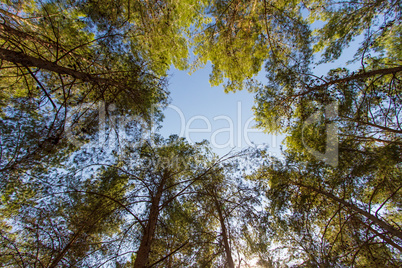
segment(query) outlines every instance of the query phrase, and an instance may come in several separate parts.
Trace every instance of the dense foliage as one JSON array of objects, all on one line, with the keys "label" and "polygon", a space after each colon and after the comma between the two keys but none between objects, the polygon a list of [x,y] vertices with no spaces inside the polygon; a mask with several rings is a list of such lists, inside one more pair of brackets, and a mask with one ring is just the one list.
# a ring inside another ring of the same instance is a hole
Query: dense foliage
[{"label": "dense foliage", "polygon": [[[73,0],[25,1],[3,0],[0,5],[0,263],[6,267],[247,267],[253,262],[260,267],[402,267],[402,125],[401,121],[402,97],[402,4],[396,0],[306,0],[302,1],[188,0],[145,1]],[[163,108],[168,104],[167,73],[170,68],[194,71],[206,65],[209,60],[212,64],[211,85],[223,84],[226,91],[248,90],[255,93],[255,114],[260,128],[269,133],[286,133],[284,160],[273,158],[257,149],[218,158],[206,142],[191,144],[175,135],[166,139],[149,133],[163,119]],[[316,70],[350,52],[351,47],[356,49],[350,57],[349,67],[332,69],[325,75]],[[264,66],[268,81],[266,86],[254,78]],[[250,158],[255,165],[246,168]],[[125,127],[118,130],[117,121]]]}]

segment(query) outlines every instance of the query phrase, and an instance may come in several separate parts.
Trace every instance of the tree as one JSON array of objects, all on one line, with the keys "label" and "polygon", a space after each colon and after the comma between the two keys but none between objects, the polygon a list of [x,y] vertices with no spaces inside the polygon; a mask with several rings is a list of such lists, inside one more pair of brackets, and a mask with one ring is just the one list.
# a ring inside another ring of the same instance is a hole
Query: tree
[{"label": "tree", "polygon": [[[401,7],[398,1],[215,1],[69,1],[3,1],[0,7],[0,64],[2,88],[0,95],[0,165],[1,181],[0,226],[1,262],[8,266],[56,267],[61,266],[97,267],[105,265],[116,267],[202,267],[247,265],[247,258],[259,257],[259,265],[270,267],[293,264],[300,267],[401,266],[402,236],[400,211],[401,203],[401,72]],[[287,132],[285,160],[269,159],[250,175],[243,175],[238,164],[226,162],[235,156],[215,157],[205,143],[192,145],[178,137],[143,139],[148,127],[162,118],[161,108],[167,104],[166,75],[171,65],[179,69],[200,68],[210,60],[212,64],[211,85],[224,84],[226,92],[247,89],[256,93],[255,113],[260,127],[268,132]],[[351,62],[361,66],[355,69],[335,68],[320,78],[314,70],[315,66],[338,59],[355,37],[363,40]],[[269,82],[265,86],[253,79],[264,63]],[[113,148],[95,147],[97,140],[109,143]],[[122,123],[127,137],[121,137],[116,122]],[[313,56],[322,52],[322,59],[316,64]],[[195,54],[195,62],[189,62],[191,48]],[[312,24],[322,19],[324,23]]]},{"label": "tree", "polygon": [[[399,32],[400,25],[394,22],[396,17],[400,14],[400,9],[396,2],[380,1],[369,3],[358,3],[352,2],[337,3],[327,2],[323,3],[311,1],[306,4],[311,22],[324,18],[327,22],[324,26],[315,30],[318,42],[313,43],[315,52],[324,50],[322,63],[337,59],[341,54],[344,48],[348,46],[354,37],[364,34],[362,43],[354,57],[353,61],[362,63],[360,67],[352,72],[344,68],[332,69],[326,77],[317,77],[314,73],[312,66],[305,66],[306,68],[293,68],[292,71],[271,68],[272,64],[267,65],[267,73],[270,83],[265,87],[261,87],[257,94],[256,99],[258,104],[255,109],[257,118],[260,122],[260,126],[269,132],[284,131],[292,132],[293,123],[299,124],[316,111],[322,109],[332,102],[339,103],[339,117],[334,117],[334,121],[339,123],[347,130],[351,128],[358,130],[353,134],[355,138],[383,143],[395,142],[399,143],[400,127],[398,117],[400,106],[400,74],[402,70],[400,64],[400,58],[395,46],[400,40]],[[382,19],[380,14],[386,14]]]},{"label": "tree", "polygon": [[[109,164],[93,162],[100,152],[98,148],[92,152],[88,149],[82,149],[74,154],[66,164],[71,165],[71,172],[64,174],[56,169],[49,170],[39,178],[30,174],[26,175],[33,185],[23,184],[30,191],[34,191],[31,196],[16,200],[8,205],[6,212],[14,202],[20,205],[8,218],[21,228],[17,230],[2,229],[3,244],[8,244],[3,263],[10,265],[41,265],[47,267],[56,267],[60,265],[79,265],[90,266],[111,263],[118,265],[132,265],[136,267],[157,266],[168,264],[172,267],[191,263],[204,262],[208,247],[202,244],[210,239],[203,234],[200,238],[192,237],[192,232],[204,232],[211,228],[212,221],[206,221],[199,213],[193,201],[198,188],[207,180],[210,173],[223,159],[210,160],[210,164],[206,164],[208,152],[204,144],[190,145],[182,139],[172,137],[166,140],[157,137],[152,146],[150,142],[139,143],[137,147],[131,146],[126,147],[122,155],[114,157]],[[175,257],[179,252],[185,252],[180,258]],[[41,188],[37,184],[41,181],[45,182]]]},{"label": "tree", "polygon": [[[234,267],[230,243],[233,243],[235,238],[233,233],[229,234],[229,216],[246,204],[241,203],[248,200],[241,197],[239,193],[233,193],[234,197],[225,197],[229,199],[222,201],[217,189],[225,184],[220,173],[225,164],[238,155],[230,155],[219,158],[213,157],[204,143],[191,146],[181,138],[172,137],[153,150],[150,146],[145,147],[143,152],[152,162],[151,170],[154,175],[149,178],[139,175],[147,185],[147,191],[151,201],[146,218],[139,248],[134,261],[134,267],[154,266],[167,267],[202,265],[209,267],[214,264],[218,254],[220,255],[223,246],[228,265]],[[217,241],[216,229],[220,225],[222,242]],[[226,211],[221,207],[225,201],[230,203]],[[174,257],[179,250],[181,257]],[[215,214],[217,220],[211,217],[211,213]],[[213,211],[207,207],[212,205]],[[218,247],[212,245],[218,242]],[[150,172],[149,168],[146,172]]]},{"label": "tree", "polygon": [[238,267],[248,265],[248,261],[256,256],[251,251],[250,236],[254,231],[257,225],[258,213],[258,207],[262,205],[258,192],[249,181],[245,181],[243,171],[250,170],[252,165],[247,160],[251,159],[256,162],[262,159],[260,150],[251,149],[247,149],[234,154],[228,153],[221,165],[215,167],[195,190],[195,194],[191,197],[191,201],[196,204],[204,220],[207,218],[212,222],[208,225],[209,231],[207,237],[215,250],[212,256],[207,255],[203,258],[209,259],[212,266]]},{"label": "tree", "polygon": [[[394,2],[381,1],[366,3],[346,2],[341,3],[329,2],[305,2],[310,12],[311,21],[323,18],[328,22],[315,31],[318,42],[313,44],[315,51],[324,50],[322,63],[336,59],[355,37],[363,33],[363,41],[353,60],[362,64],[354,73],[344,68],[332,69],[325,78],[314,76],[313,67],[285,69],[271,68],[272,64],[267,65],[269,84],[257,91],[257,106],[255,110],[259,126],[269,132],[287,132],[285,160],[283,164],[276,160],[261,168],[263,181],[268,182],[266,188],[270,209],[268,215],[277,225],[273,224],[274,236],[288,242],[287,248],[293,259],[301,259],[305,261],[303,265],[332,265],[376,266],[385,263],[390,266],[399,266],[400,245],[400,223],[395,217],[400,205],[400,134],[399,113],[401,108],[400,97],[400,53],[395,51],[395,45],[400,42],[400,23],[394,23],[400,12],[400,6]],[[333,149],[335,161],[331,163],[324,155]],[[337,147],[331,148],[330,139]]]},{"label": "tree", "polygon": [[273,159],[252,176],[266,192],[269,202],[267,206],[267,215],[273,237],[280,243],[284,243],[293,254],[293,259],[323,265],[340,266],[344,265],[363,266],[369,265],[374,266],[386,263],[392,267],[400,266],[401,236],[400,220],[397,212],[400,202],[400,169],[396,163],[384,158],[380,158],[373,152],[370,156],[345,149],[340,151],[340,162],[336,169],[316,160],[302,161],[301,157],[287,152],[286,162]]},{"label": "tree", "polygon": [[[58,181],[50,181],[35,189],[36,193],[29,198],[21,198],[18,202],[24,202],[16,215],[12,215],[7,219],[12,222],[13,229],[6,232],[2,229],[2,243],[5,249],[2,254],[2,263],[11,266],[50,267],[89,265],[93,264],[92,258],[101,258],[113,254],[115,238],[120,236],[124,225],[124,216],[127,212],[123,202],[128,180],[127,175],[120,175],[112,170],[100,169],[98,173],[91,176],[90,180],[78,179],[83,181],[80,186],[78,182],[68,185],[67,181],[72,181],[74,177],[52,174],[60,177]],[[40,178],[34,177],[29,178],[34,181]],[[49,173],[45,175],[52,177]]]},{"label": "tree", "polygon": [[211,179],[203,184],[205,184],[198,192],[197,200],[199,200],[200,205],[207,215],[214,216],[216,223],[215,228],[219,227],[220,231],[215,239],[220,251],[224,252],[224,260],[223,266],[227,266],[233,268],[235,267],[233,256],[234,242],[232,229],[230,225],[230,211],[226,206],[229,202],[237,205],[237,203],[232,196],[221,194],[225,191],[223,188],[225,184],[226,189],[233,185],[228,184],[225,180],[221,170],[216,170],[210,175]]},{"label": "tree", "polygon": [[[1,130],[1,149],[0,171],[2,179],[0,181],[5,214],[9,217],[18,213],[22,203],[30,204],[34,196],[41,196],[41,181],[30,179],[35,176],[41,179],[47,180],[46,174],[55,166],[65,168],[63,164],[81,144],[92,141],[98,137],[103,112],[109,115],[111,105],[115,107],[115,113],[125,114],[136,118],[148,125],[160,119],[161,113],[157,105],[164,106],[167,100],[164,77],[157,75],[149,68],[150,64],[142,59],[139,54],[130,52],[128,39],[116,29],[112,32],[97,30],[99,24],[86,15],[80,6],[68,1],[27,2],[21,3],[7,1],[1,4],[0,12],[2,19],[0,39],[2,47],[0,52],[1,66],[1,80],[3,87],[0,98]],[[113,128],[111,120],[106,119],[109,130]],[[75,138],[76,143],[71,141],[71,137]],[[99,104],[104,106],[101,110]]]},{"label": "tree", "polygon": [[[154,120],[155,116],[151,110],[158,111],[153,105],[164,104],[167,98],[164,78],[156,75],[138,53],[129,53],[130,41],[123,35],[116,32],[104,32],[91,28],[91,24],[98,25],[88,17],[79,6],[71,4],[67,1],[45,2],[31,2],[16,4],[10,2],[4,3],[0,11],[3,19],[0,38],[2,47],[0,52],[3,89],[1,97],[2,104],[1,111],[5,124],[3,133],[11,132],[8,128],[20,129],[18,133],[3,137],[9,142],[3,151],[6,155],[2,160],[1,170],[5,172],[11,169],[18,169],[18,165],[33,163],[35,159],[48,155],[46,151],[59,145],[66,145],[66,136],[68,131],[82,135],[83,140],[87,139],[86,135],[94,134],[99,115],[96,111],[98,103],[102,102],[109,106],[112,102],[121,112],[128,111],[132,115],[140,115],[146,123]],[[16,112],[9,106],[15,106],[20,112],[17,125],[13,122]],[[28,131],[27,119],[30,123],[35,118],[35,131]],[[25,137],[26,143],[17,137]]]}]

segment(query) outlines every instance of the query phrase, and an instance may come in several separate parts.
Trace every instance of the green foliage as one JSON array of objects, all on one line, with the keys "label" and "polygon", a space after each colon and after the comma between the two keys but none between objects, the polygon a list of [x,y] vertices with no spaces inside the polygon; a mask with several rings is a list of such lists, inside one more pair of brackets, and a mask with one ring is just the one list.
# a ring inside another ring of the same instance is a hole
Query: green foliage
[{"label": "green foliage", "polygon": [[[260,267],[400,267],[402,247],[401,188],[402,127],[400,123],[401,99],[401,4],[397,1],[222,1],[169,0],[165,1],[56,0],[52,1],[2,1],[0,7],[0,83],[0,243],[1,247],[0,262],[7,267],[145,267],[233,267],[257,258]],[[211,85],[224,84],[225,92],[245,89],[256,93],[255,115],[261,129],[269,133],[287,133],[285,159],[279,160],[257,153],[249,158],[266,157],[264,163],[250,175],[243,175],[237,156],[215,157],[206,142],[191,145],[179,137],[141,139],[148,126],[163,119],[162,108],[167,105],[166,75],[171,66],[181,70],[201,68],[212,62]],[[351,62],[361,65],[354,70],[336,68],[319,78],[313,69],[338,58],[357,37],[362,40]],[[111,146],[115,121],[136,118],[126,128],[129,137],[125,143],[119,138],[114,149],[96,148],[95,143],[103,135]],[[316,158],[329,152],[328,140],[336,141],[336,161],[329,165],[326,157]],[[268,83],[264,85],[254,79],[264,64]],[[316,65],[314,58],[319,52],[322,58]],[[71,144],[71,135],[76,138],[77,143]]]},{"label": "green foliage", "polygon": [[[397,214],[393,207],[400,203],[400,169],[397,165],[378,156],[382,152],[372,152],[372,155],[363,155],[352,150],[351,143],[346,148],[342,145],[339,167],[331,168],[313,159],[305,160],[290,154],[286,154],[286,163],[273,159],[249,178],[257,181],[262,189],[266,190],[266,195],[268,202],[266,208],[267,222],[270,228],[265,233],[271,236],[270,247],[278,247],[275,243],[283,247],[281,252],[287,252],[283,261],[288,262],[292,261],[310,263],[305,267],[318,266],[329,266],[333,267],[352,266],[361,267],[374,266],[384,263],[391,267],[396,267],[400,265],[400,223],[394,218]],[[381,222],[386,222],[389,228],[386,232]],[[279,252],[272,249],[272,255],[278,257]],[[379,219],[378,221],[368,216],[370,213]],[[383,160],[377,164],[374,159]],[[393,208],[387,210],[388,205]]]},{"label": "green foliage", "polygon": [[309,54],[308,44],[309,40],[309,30],[301,14],[300,6],[294,1],[214,1],[206,13],[212,17],[212,22],[204,25],[202,31],[194,36],[195,53],[197,57],[193,68],[198,68],[205,65],[210,60],[213,68],[210,78],[211,85],[216,86],[224,82],[225,92],[240,90],[248,85],[248,89],[254,91],[255,84],[252,79],[261,69],[264,62],[269,61],[269,66],[275,69],[282,69],[287,67],[294,59],[295,54],[300,53],[304,55]]},{"label": "green foliage", "polygon": [[40,160],[56,163],[60,158],[52,159],[55,152],[71,153],[72,146],[67,138],[69,130],[74,135],[79,137],[80,142],[88,142],[96,135],[101,112],[97,111],[99,103],[105,103],[107,108],[113,103],[119,112],[139,117],[146,123],[157,122],[162,116],[158,107],[166,106],[167,94],[165,87],[165,78],[154,74],[150,67],[135,50],[129,54],[130,39],[117,32],[99,32],[96,27],[101,27],[99,22],[90,19],[84,8],[69,1],[23,2],[25,3],[5,1],[0,8],[3,20],[0,37],[2,49],[0,58],[2,59],[1,74],[0,114],[2,123],[2,161],[0,167],[0,172],[7,174],[10,170],[23,171],[28,166],[37,165]]},{"label": "green foliage", "polygon": [[192,27],[199,27],[206,19],[200,15],[208,1],[200,1],[190,0],[180,1],[176,0],[162,1],[107,1],[101,0],[99,1],[80,1],[84,11],[91,19],[99,23],[98,30],[103,31],[123,31],[131,44],[129,49],[135,54],[139,54],[141,58],[150,64],[150,68],[158,75],[165,75],[167,70],[173,65],[177,68],[182,70],[188,68],[189,48],[189,43],[188,38],[191,34]]}]

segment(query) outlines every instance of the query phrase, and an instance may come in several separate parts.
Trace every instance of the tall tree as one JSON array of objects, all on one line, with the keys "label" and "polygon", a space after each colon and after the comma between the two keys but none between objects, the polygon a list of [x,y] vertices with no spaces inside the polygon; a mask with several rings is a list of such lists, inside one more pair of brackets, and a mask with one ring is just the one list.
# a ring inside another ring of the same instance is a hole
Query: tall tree
[{"label": "tall tree", "polygon": [[[6,1],[1,3],[0,14],[2,20],[0,32],[1,49],[0,53],[2,90],[0,94],[1,138],[0,183],[5,215],[18,214],[22,204],[31,202],[35,195],[41,196],[40,180],[32,180],[33,176],[45,180],[50,178],[45,176],[51,167],[65,168],[63,164],[69,156],[83,144],[96,139],[101,135],[99,126],[107,123],[110,131],[113,127],[111,120],[103,119],[107,115],[112,118],[109,107],[114,105],[116,113],[125,114],[149,124],[161,116],[158,106],[166,104],[167,98],[165,79],[162,75],[157,75],[149,68],[150,64],[137,53],[128,49],[131,43],[119,29],[104,31],[97,29],[100,24],[85,14],[82,7],[71,1],[38,1],[18,2]],[[50,185],[54,181],[44,181]]]},{"label": "tall tree", "polygon": [[[269,132],[287,132],[285,160],[283,164],[276,160],[261,168],[262,185],[267,182],[266,189],[270,208],[267,217],[276,222],[271,228],[282,243],[287,243],[288,254],[294,259],[302,259],[306,265],[339,266],[346,265],[363,266],[377,266],[384,263],[392,267],[399,266],[400,247],[400,222],[395,218],[400,207],[400,170],[401,130],[399,121],[401,105],[400,98],[400,53],[395,49],[400,40],[400,23],[396,22],[400,16],[400,6],[396,2],[382,1],[360,3],[349,1],[340,3],[331,1],[305,3],[310,13],[311,22],[323,18],[327,22],[315,31],[318,42],[314,44],[314,51],[324,50],[322,63],[338,58],[354,38],[362,34],[363,41],[352,61],[360,63],[360,67],[353,72],[343,68],[331,70],[326,76],[318,77],[314,75],[313,66],[306,65],[307,69],[293,68],[291,76],[286,70],[267,67],[269,84],[258,89],[256,113],[259,126]],[[325,154],[333,150],[334,162],[328,161]],[[317,241],[308,244],[302,241]]]},{"label": "tall tree", "polygon": [[250,183],[244,180],[242,172],[245,168],[244,164],[249,165],[244,161],[247,157],[257,162],[260,158],[258,150],[246,150],[232,155],[223,164],[215,168],[208,176],[209,179],[203,181],[196,191],[193,202],[205,213],[205,217],[209,217],[216,224],[212,224],[208,227],[216,233],[211,237],[216,245],[216,256],[211,259],[213,266],[218,266],[239,267],[243,265],[248,265],[247,261],[255,256],[250,251],[248,240],[249,231],[253,232],[255,220],[258,218],[257,207],[261,205],[259,196]]},{"label": "tall tree", "polygon": [[[144,222],[143,230],[138,250],[135,257],[134,267],[144,267],[148,265],[160,263],[172,262],[172,258],[166,258],[185,246],[198,248],[196,243],[189,233],[185,241],[173,241],[181,243],[166,256],[158,255],[164,252],[153,251],[151,254],[151,249],[158,230],[167,233],[173,232],[165,227],[172,225],[167,222],[165,226],[158,226],[159,219],[171,219],[178,223],[185,224],[196,224],[197,220],[190,219],[196,215],[190,216],[185,215],[190,212],[197,213],[194,207],[189,204],[188,197],[196,193],[197,186],[201,185],[202,182],[210,179],[209,175],[214,169],[223,159],[208,160],[209,156],[202,153],[205,152],[205,144],[200,144],[195,146],[191,146],[182,139],[173,136],[165,142],[161,141],[161,146],[156,148],[148,146],[144,147],[141,153],[148,159],[149,166],[145,169],[137,176],[146,189],[144,195],[149,196]],[[175,214],[174,216],[166,213],[181,213],[186,218],[179,220]],[[180,226],[173,225],[172,228],[180,228]],[[184,227],[184,230],[192,231]]]},{"label": "tall tree", "polygon": [[[0,41],[2,46],[0,53],[3,90],[1,94],[1,110],[2,118],[5,123],[3,133],[9,133],[10,126],[20,131],[11,135],[4,135],[3,139],[8,141],[2,160],[1,171],[8,171],[20,164],[34,162],[35,158],[46,156],[46,150],[63,144],[66,139],[66,132],[72,132],[85,140],[85,135],[95,133],[99,117],[98,103],[103,102],[107,106],[112,103],[121,111],[128,111],[133,115],[139,115],[148,123],[154,116],[151,111],[156,104],[163,104],[167,97],[164,78],[156,75],[149,68],[149,63],[145,62],[137,52],[129,50],[130,42],[117,28],[110,32],[98,30],[92,24],[98,25],[96,21],[91,20],[78,5],[74,5],[68,1],[59,1],[15,3],[7,1],[3,3],[0,11],[3,21],[1,28]],[[35,118],[35,131],[29,131],[30,127],[26,125],[27,120],[32,123]],[[20,111],[17,126],[13,121],[17,113],[10,106]]]},{"label": "tall tree", "polygon": [[[176,136],[166,140],[156,137],[154,145],[148,142],[126,147],[122,154],[104,158],[104,162],[96,162],[102,152],[98,149],[90,150],[84,148],[74,154],[67,163],[72,170],[67,174],[59,169],[49,169],[40,177],[36,177],[34,173],[26,174],[26,178],[33,184],[23,184],[32,195],[14,200],[5,206],[5,211],[14,210],[14,214],[9,214],[8,220],[12,220],[14,225],[20,226],[21,230],[12,230],[5,227],[2,231],[2,244],[7,246],[2,261],[12,266],[23,265],[54,267],[62,265],[73,266],[81,265],[88,266],[112,264],[117,265],[131,265],[138,267],[169,265],[173,267],[180,265],[209,263],[205,258],[215,248],[204,244],[212,242],[207,232],[212,229],[213,221],[208,220],[209,215],[200,213],[194,202],[194,196],[204,182],[212,178],[208,175],[225,159],[212,159],[205,144],[191,145]],[[193,237],[194,233],[199,233],[201,237]]]},{"label": "tall tree", "polygon": [[[291,252],[293,260],[301,260],[318,265],[327,265],[336,266],[349,265],[358,267],[371,266],[377,266],[381,263],[386,263],[391,267],[400,266],[401,238],[400,218],[397,211],[400,204],[400,160],[383,157],[379,157],[384,151],[371,151],[369,155],[359,153],[348,143],[348,148],[340,147],[340,164],[336,167],[331,167],[317,160],[288,153],[285,162],[274,159],[261,168],[252,178],[257,180],[266,193],[267,201],[267,221],[271,222],[270,227],[272,239],[281,243]],[[315,242],[303,244],[303,240]]]}]

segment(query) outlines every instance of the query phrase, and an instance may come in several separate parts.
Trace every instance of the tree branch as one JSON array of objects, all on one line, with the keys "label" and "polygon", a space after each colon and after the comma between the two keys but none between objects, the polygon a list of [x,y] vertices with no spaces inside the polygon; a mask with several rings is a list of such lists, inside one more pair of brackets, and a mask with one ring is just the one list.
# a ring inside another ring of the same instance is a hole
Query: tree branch
[{"label": "tree branch", "polygon": [[85,73],[61,66],[55,63],[37,58],[28,55],[24,53],[6,49],[0,48],[0,59],[5,60],[11,62],[15,64],[20,64],[25,67],[35,67],[53,72],[60,74],[64,74],[69,75],[74,78],[81,80],[85,82],[88,82],[96,84],[112,84],[112,81],[108,79],[99,77],[89,73]]}]

